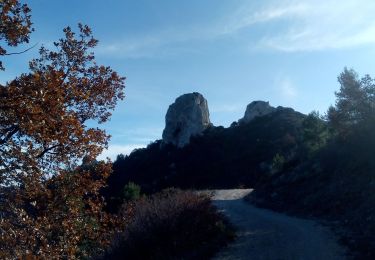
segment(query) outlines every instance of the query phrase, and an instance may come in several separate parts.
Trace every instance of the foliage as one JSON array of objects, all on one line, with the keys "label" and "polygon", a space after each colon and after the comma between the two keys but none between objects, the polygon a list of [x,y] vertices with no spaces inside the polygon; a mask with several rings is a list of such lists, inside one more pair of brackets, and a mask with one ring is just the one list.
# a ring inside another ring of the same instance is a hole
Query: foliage
[{"label": "foliage", "polygon": [[[32,26],[30,13],[31,11],[27,4],[22,4],[17,0],[0,0],[0,42],[3,41],[6,45],[10,47],[14,47],[22,43],[28,43],[30,34],[34,30],[30,27]],[[0,44],[0,56],[11,55],[12,53],[7,52],[5,44]],[[4,70],[3,64],[0,59],[0,70]]]},{"label": "foliage", "polygon": [[126,201],[130,201],[135,200],[139,198],[140,198],[141,190],[140,186],[132,182],[130,182],[124,186],[123,193],[123,199]]},{"label": "foliage", "polygon": [[134,218],[127,228],[114,242],[111,248],[103,258],[107,259],[206,259],[219,248],[225,244],[233,235],[222,216],[218,213],[208,197],[188,191],[169,189],[148,198],[143,198],[136,203],[134,211]]},{"label": "foliage", "polygon": [[304,119],[302,124],[303,130],[303,142],[306,149],[308,155],[311,155],[321,148],[325,145],[329,137],[329,133],[327,123],[323,121],[319,113],[320,112],[313,111]]},{"label": "foliage", "polygon": [[[64,37],[55,43],[52,51],[42,46],[39,51],[39,57],[29,62],[29,73],[24,73],[4,85],[0,85],[0,212],[1,216],[0,229],[0,257],[9,259],[20,258],[71,259],[89,256],[101,251],[109,242],[117,227],[121,227],[126,221],[118,221],[119,217],[109,215],[103,211],[104,202],[99,191],[105,186],[106,180],[111,171],[111,163],[97,162],[78,168],[79,163],[84,156],[86,163],[96,157],[108,143],[109,136],[101,128],[89,128],[87,124],[103,123],[110,119],[111,113],[118,101],[123,99],[124,79],[109,67],[98,65],[92,52],[98,41],[93,36],[89,26],[78,24],[78,35],[69,27],[64,28]],[[5,48],[27,43],[32,32],[30,10],[26,4],[22,4],[17,0],[2,0],[0,4],[0,56],[11,55]]]},{"label": "foliage", "polygon": [[340,89],[336,94],[337,98],[335,107],[331,107],[328,112],[328,132],[324,121],[320,120],[317,115],[308,116],[304,122],[304,143],[317,144],[321,141],[320,146],[312,155],[293,168],[276,175],[259,185],[249,199],[263,207],[267,207],[282,211],[312,217],[316,217],[334,222],[342,239],[358,259],[375,259],[375,244],[374,240],[375,228],[375,198],[374,194],[375,174],[375,163],[374,159],[375,149],[375,126],[374,95],[375,89],[373,79],[368,75],[360,79],[353,70],[344,69],[339,77]]},{"label": "foliage", "polygon": [[273,171],[276,172],[280,171],[282,170],[285,163],[285,159],[284,156],[283,156],[278,153],[273,157],[272,162],[272,166],[271,166]]},{"label": "foliage", "polygon": [[298,150],[302,145],[302,122],[305,116],[291,109],[281,108],[268,115],[254,119],[250,123],[227,128],[219,127],[212,127],[200,136],[192,138],[190,144],[181,149],[170,146],[161,146],[160,140],[150,144],[147,148],[134,151],[128,156],[119,156],[113,165],[113,173],[108,180],[108,188],[105,194],[108,199],[110,208],[115,211],[117,207],[111,197],[122,197],[122,189],[127,182],[134,182],[141,186],[143,192],[148,193],[156,192],[169,187],[176,187],[186,189],[229,188],[236,188],[240,186],[253,187],[262,179],[266,178],[268,169],[263,169],[262,164],[271,164],[276,150],[284,156],[287,168],[298,159]]},{"label": "foliage", "polygon": [[90,50],[97,44],[97,40],[92,38],[91,31],[87,26],[79,25],[79,34],[77,38],[69,27],[64,29],[65,37],[54,44],[58,51],[49,51],[42,46],[40,50],[40,58],[32,60],[30,64],[30,72],[22,75],[4,86],[0,86],[0,169],[2,183],[20,183],[25,175],[38,175],[34,178],[41,178],[43,174],[54,174],[68,167],[73,168],[78,161],[86,155],[94,158],[107,144],[109,136],[102,129],[86,127],[87,121],[102,123],[108,121],[110,114],[109,110],[113,109],[119,99],[123,99],[123,78],[116,73],[111,68],[97,65]]},{"label": "foliage", "polygon": [[68,259],[76,257],[87,257],[98,253],[106,247],[116,230],[124,226],[124,220],[108,214],[103,211],[103,199],[99,193],[111,171],[111,163],[95,162],[88,168],[81,167],[73,171],[62,172],[58,175],[44,182],[36,182],[31,179],[15,191],[6,195],[9,197],[6,204],[1,204],[0,211],[6,216],[0,224],[0,254],[1,258],[21,258],[26,255],[37,256],[46,259],[51,259],[56,257]]},{"label": "foliage", "polygon": [[328,119],[331,126],[339,135],[340,137],[345,138],[350,132],[355,125],[364,122],[375,121],[375,84],[374,79],[367,75],[360,79],[355,71],[345,68],[338,78],[340,85],[340,91],[335,93],[337,98],[335,106],[328,109]]}]

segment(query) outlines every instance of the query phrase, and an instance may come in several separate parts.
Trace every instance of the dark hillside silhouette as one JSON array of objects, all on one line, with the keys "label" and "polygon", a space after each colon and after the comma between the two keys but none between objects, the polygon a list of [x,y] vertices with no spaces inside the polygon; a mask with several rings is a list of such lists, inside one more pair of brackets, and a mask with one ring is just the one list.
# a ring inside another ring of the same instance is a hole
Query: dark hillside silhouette
[{"label": "dark hillside silhouette", "polygon": [[328,112],[328,123],[331,134],[327,143],[310,158],[294,169],[283,170],[276,176],[258,185],[257,189],[250,199],[259,205],[283,211],[317,217],[333,221],[339,226],[340,234],[359,259],[375,259],[375,244],[374,240],[375,228],[375,198],[374,194],[375,180],[375,162],[374,158],[375,150],[375,102],[374,98],[375,88],[374,79],[367,75],[360,79],[356,73],[352,70],[345,69],[338,78],[341,86],[340,91],[336,93],[337,99],[335,107],[331,107]]},{"label": "dark hillside silhouette", "polygon": [[119,155],[113,166],[114,171],[109,180],[109,186],[107,190],[107,197],[119,197],[125,184],[129,182],[133,182],[141,186],[143,191],[150,193],[155,192],[167,187],[192,188],[198,189],[207,188],[220,188],[253,187],[262,179],[269,178],[269,174],[277,171],[274,166],[274,158],[278,156],[284,160],[282,167],[290,167],[294,164],[298,164],[299,156],[299,150],[303,149],[302,142],[302,125],[305,115],[288,108],[279,108],[276,112],[256,119],[246,124],[233,124],[230,128],[212,127],[206,130],[203,135],[192,138],[190,144],[181,149],[174,146],[163,146],[159,140],[142,149],[137,149],[128,156]]}]

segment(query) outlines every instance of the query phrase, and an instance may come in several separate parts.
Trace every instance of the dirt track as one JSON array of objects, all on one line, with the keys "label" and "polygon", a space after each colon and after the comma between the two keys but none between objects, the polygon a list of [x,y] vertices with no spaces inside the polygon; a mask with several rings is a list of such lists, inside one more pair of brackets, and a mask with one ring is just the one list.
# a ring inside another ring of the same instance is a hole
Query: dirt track
[{"label": "dirt track", "polygon": [[231,244],[217,255],[214,259],[251,259],[274,260],[290,260],[299,259],[308,260],[345,259],[344,250],[338,244],[335,237],[329,229],[318,224],[310,220],[299,219],[281,214],[268,210],[257,208],[244,201],[242,198],[252,191],[248,189],[239,189],[235,190],[218,190],[212,191],[214,203],[227,216],[237,229],[237,239]]}]

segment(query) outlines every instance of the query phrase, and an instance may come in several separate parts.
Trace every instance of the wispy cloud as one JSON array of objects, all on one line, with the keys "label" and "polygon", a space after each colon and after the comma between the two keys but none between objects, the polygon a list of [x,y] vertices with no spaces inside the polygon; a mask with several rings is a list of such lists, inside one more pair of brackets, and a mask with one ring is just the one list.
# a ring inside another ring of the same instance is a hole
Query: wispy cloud
[{"label": "wispy cloud", "polygon": [[287,99],[288,100],[296,98],[298,96],[298,92],[297,88],[294,83],[291,79],[290,77],[283,75],[284,76],[277,77],[275,80],[275,86],[278,91],[283,99]]},{"label": "wispy cloud", "polygon": [[[270,27],[278,25],[277,29],[271,31],[271,33],[264,33],[256,42],[257,47],[268,49],[273,49],[284,52],[307,51],[315,51],[319,50],[348,48],[375,43],[375,20],[372,15],[375,11],[375,2],[371,0],[348,0],[344,1],[332,0],[318,1],[307,0],[295,1],[273,1],[262,8],[262,10],[254,12],[249,11],[248,15],[243,14],[246,18],[239,18],[241,22],[234,32],[245,28],[254,27],[261,23],[268,23]],[[279,22],[282,18],[285,22],[281,26]]]},{"label": "wispy cloud", "polygon": [[[235,6],[216,21],[208,21],[204,24],[194,25],[182,28],[180,27],[160,28],[152,33],[146,32],[140,35],[105,43],[96,51],[100,54],[110,55],[122,58],[153,58],[159,56],[167,56],[186,51],[190,52],[197,51],[187,43],[209,41],[214,39],[218,40],[236,35],[241,37],[244,30],[252,31],[250,39],[241,39],[254,49],[276,50],[281,52],[314,51],[348,48],[375,43],[375,20],[373,15],[375,11],[375,1],[371,0],[271,0],[255,4],[251,1],[243,1],[241,6]],[[246,33],[244,37],[249,37]]]},{"label": "wispy cloud", "polygon": [[102,54],[107,55],[116,56],[120,58],[146,58],[154,56],[155,51],[168,42],[168,40],[164,38],[162,34],[158,35],[146,35],[141,37],[137,37],[131,38],[124,40],[117,40],[114,42],[104,42],[104,44],[99,45],[96,52],[97,54],[102,55]]},{"label": "wispy cloud", "polygon": [[149,127],[145,128],[137,127],[139,128],[123,129],[119,129],[113,128],[111,129],[111,133],[113,136],[113,141],[129,140],[130,142],[140,144],[147,144],[161,138],[162,133],[163,129],[158,127]]},{"label": "wispy cloud", "polygon": [[197,50],[181,46],[188,41],[203,40],[204,35],[208,35],[198,28],[192,27],[194,28],[185,28],[161,29],[158,31],[150,33],[146,32],[144,34],[131,37],[129,37],[111,42],[105,42],[98,46],[96,53],[100,55],[108,55],[115,56],[119,58],[129,58],[133,59],[144,58],[150,58],[170,56],[182,51],[187,52],[193,52]]},{"label": "wispy cloud", "polygon": [[222,27],[220,34],[231,34],[236,33],[241,30],[258,24],[268,22],[287,17],[294,17],[303,16],[309,9],[309,5],[305,3],[298,3],[300,4],[279,5],[281,4],[273,5],[270,7],[260,7],[260,10],[254,9],[254,7],[246,4],[240,7],[231,15],[223,22],[225,23]]},{"label": "wispy cloud", "polygon": [[281,89],[283,96],[287,97],[288,98],[295,98],[297,96],[297,92],[295,87],[289,80],[285,80],[281,82]]},{"label": "wispy cloud", "polygon": [[111,146],[110,144],[108,149],[103,151],[101,155],[99,155],[97,159],[100,160],[105,160],[107,157],[111,159],[111,160],[115,160],[117,156],[117,155],[122,154],[126,155],[130,154],[133,150],[138,148],[142,148],[147,147],[143,144],[136,144],[124,145],[112,144]]}]

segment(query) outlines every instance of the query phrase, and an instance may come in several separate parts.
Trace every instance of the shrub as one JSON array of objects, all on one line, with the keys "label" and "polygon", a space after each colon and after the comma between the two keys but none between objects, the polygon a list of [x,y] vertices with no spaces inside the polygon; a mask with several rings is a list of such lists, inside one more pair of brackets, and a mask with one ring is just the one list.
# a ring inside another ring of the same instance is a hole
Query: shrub
[{"label": "shrub", "polygon": [[130,201],[135,200],[139,198],[141,193],[141,189],[140,186],[132,182],[130,182],[124,186],[123,193],[123,197],[124,201]]},{"label": "shrub", "polygon": [[302,133],[303,145],[305,149],[306,154],[310,159],[317,151],[325,146],[329,137],[329,131],[327,123],[325,122],[317,111],[313,111],[303,120],[302,125],[303,128]]},{"label": "shrub", "polygon": [[285,159],[284,156],[283,156],[278,153],[273,157],[272,164],[272,170],[273,172],[277,172],[281,170],[282,170],[283,167],[285,163]]},{"label": "shrub", "polygon": [[206,258],[212,255],[216,250],[224,245],[233,235],[225,220],[222,215],[218,213],[208,197],[203,195],[198,195],[192,192],[170,189],[146,198],[142,198],[135,204],[134,216],[132,221],[124,232],[116,238],[111,247],[103,258],[108,259],[179,259]]}]

